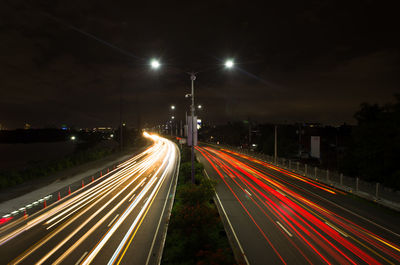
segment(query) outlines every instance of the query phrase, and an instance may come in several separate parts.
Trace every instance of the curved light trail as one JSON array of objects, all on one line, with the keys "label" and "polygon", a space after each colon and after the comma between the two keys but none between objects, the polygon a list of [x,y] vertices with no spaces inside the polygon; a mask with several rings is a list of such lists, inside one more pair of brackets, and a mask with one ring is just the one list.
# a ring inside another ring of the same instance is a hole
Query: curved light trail
[{"label": "curved light trail", "polygon": [[[126,253],[128,240],[133,241],[133,232],[137,231],[145,218],[156,196],[165,196],[164,201],[170,197],[165,192],[164,183],[172,181],[177,165],[178,152],[176,146],[170,141],[161,137],[144,133],[145,136],[154,141],[153,145],[140,154],[120,164],[113,170],[74,193],[34,215],[30,216],[18,226],[7,228],[0,234],[0,263],[19,264],[69,264],[78,260],[80,264],[103,263],[107,260],[112,265],[118,257],[119,263]],[[80,252],[84,253],[79,259],[73,260]],[[9,253],[13,245],[21,245],[20,249],[13,248]],[[32,243],[24,242],[24,239],[33,239]],[[112,246],[119,242],[116,248],[111,252]]]}]

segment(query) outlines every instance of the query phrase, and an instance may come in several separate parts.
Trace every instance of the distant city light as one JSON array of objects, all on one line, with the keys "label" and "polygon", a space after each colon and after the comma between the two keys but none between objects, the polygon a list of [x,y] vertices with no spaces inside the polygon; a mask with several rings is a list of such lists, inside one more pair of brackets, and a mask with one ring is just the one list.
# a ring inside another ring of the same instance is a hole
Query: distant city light
[{"label": "distant city light", "polygon": [[225,67],[227,68],[231,68],[235,65],[234,64],[233,60],[227,60],[225,63]]},{"label": "distant city light", "polygon": [[174,110],[175,109],[175,105],[171,105],[171,109]]},{"label": "distant city light", "polygon": [[114,134],[111,134],[110,137],[113,138],[114,136]]},{"label": "distant city light", "polygon": [[198,109],[202,109],[202,105],[198,105]]},{"label": "distant city light", "polygon": [[174,115],[173,117],[172,115],[171,119],[175,119]]},{"label": "distant city light", "polygon": [[160,66],[160,62],[158,60],[154,59],[152,60],[151,61],[151,67],[154,69],[158,69]]},{"label": "distant city light", "polygon": [[77,140],[76,139],[76,136],[72,136],[69,138],[73,141]]}]

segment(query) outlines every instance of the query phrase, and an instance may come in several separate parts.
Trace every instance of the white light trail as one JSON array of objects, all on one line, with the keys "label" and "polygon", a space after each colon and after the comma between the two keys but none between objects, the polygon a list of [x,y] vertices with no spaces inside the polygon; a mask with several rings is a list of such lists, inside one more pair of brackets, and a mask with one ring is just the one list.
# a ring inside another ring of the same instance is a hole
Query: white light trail
[{"label": "white light trail", "polygon": [[[146,194],[154,183],[158,177],[154,177],[145,187],[135,199],[129,207],[113,225],[112,227],[97,245],[92,251],[86,258],[82,264],[89,264],[95,257],[104,246],[117,229],[127,217],[133,210],[140,201]],[[170,157],[170,151],[164,160],[162,164],[158,169],[154,176],[157,176],[160,171],[164,168],[164,166],[168,161],[171,162]],[[164,179],[166,174],[168,170],[165,168],[164,172],[160,178],[160,180],[157,184],[150,196],[153,196],[157,188]],[[125,235],[124,240],[136,224],[138,219],[142,214],[145,207],[143,207],[130,229]],[[119,253],[120,247],[115,251]],[[151,201],[148,200],[147,203]]]},{"label": "white light trail", "polygon": [[[112,209],[107,211],[103,217],[82,236],[66,251],[56,260],[54,264],[60,263],[85,240],[117,210],[124,203],[134,200],[121,215],[117,214],[112,221],[107,225],[112,227],[98,244],[96,248],[86,256],[83,263],[90,263],[107,241],[141,201],[145,204],[126,235],[128,238],[130,233],[135,226],[152,199],[158,192],[160,186],[164,182],[167,172],[170,172],[175,163],[176,151],[173,144],[155,135],[149,135],[155,142],[155,144],[142,153],[124,162],[117,167],[117,172],[113,171],[112,175],[107,174],[93,182],[91,187],[70,198],[66,197],[64,201],[61,201],[51,209],[34,218],[25,225],[12,233],[0,239],[0,245],[47,219],[46,224],[52,224],[46,229],[49,229],[66,219],[68,220],[11,262],[14,264],[18,264],[35,251],[46,243],[56,235],[89,211],[118,188],[123,187],[118,193],[107,199],[106,203],[87,218],[73,231],[39,260],[36,264],[42,264],[88,224],[94,218],[102,212],[126,190],[130,191],[123,199],[119,199],[117,204]],[[153,174],[154,170],[152,168],[150,174],[137,184],[135,181],[152,167],[156,167],[157,171]],[[149,180],[137,196],[135,193],[138,189],[144,185],[146,180]],[[160,177],[157,177],[161,170],[164,170]],[[149,155],[138,162],[144,155]],[[135,183],[134,188],[130,187]],[[150,196],[146,195],[151,191]]]},{"label": "white light trail", "polygon": [[[160,188],[165,179],[166,174],[169,172],[175,163],[175,149],[170,145],[169,147],[171,148],[168,155],[167,160],[169,162],[167,167],[164,171],[157,184],[156,185],[153,189],[152,193],[147,197],[145,201],[145,205],[144,205],[132,224],[117,248],[113,255],[110,259],[108,263],[108,265],[113,265],[116,259],[119,255],[123,247],[126,243],[132,233],[132,232],[141,218],[151,201],[153,201],[148,198],[153,198],[157,195],[158,191]],[[157,172],[155,175],[158,175],[158,170]],[[85,264],[90,264],[88,263],[82,263]],[[173,150],[172,152],[170,151]],[[171,158],[172,155],[172,160]]]}]

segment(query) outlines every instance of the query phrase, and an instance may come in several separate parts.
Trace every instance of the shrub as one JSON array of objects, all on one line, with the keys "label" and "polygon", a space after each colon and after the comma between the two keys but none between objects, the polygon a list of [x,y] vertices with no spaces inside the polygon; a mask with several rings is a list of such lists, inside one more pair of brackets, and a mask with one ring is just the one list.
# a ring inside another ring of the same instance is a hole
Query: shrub
[{"label": "shrub", "polygon": [[[234,264],[233,254],[231,250],[221,221],[217,210],[215,206],[212,202],[214,191],[215,182],[207,179],[202,175],[203,167],[200,163],[196,163],[196,184],[190,183],[191,169],[191,161],[181,163],[179,178],[174,205],[172,210],[162,262],[164,264]],[[190,148],[185,148],[182,152],[182,156],[184,156],[185,151]]]}]

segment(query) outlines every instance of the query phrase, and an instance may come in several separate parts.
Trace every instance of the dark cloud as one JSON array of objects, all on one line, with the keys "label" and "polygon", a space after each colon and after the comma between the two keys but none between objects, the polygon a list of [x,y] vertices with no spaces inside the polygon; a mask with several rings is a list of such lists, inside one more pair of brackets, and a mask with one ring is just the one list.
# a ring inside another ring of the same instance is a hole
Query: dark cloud
[{"label": "dark cloud", "polygon": [[[5,1],[0,12],[0,87],[2,94],[0,101],[0,123],[8,127],[20,127],[26,120],[36,126],[66,123],[84,127],[103,125],[117,125],[119,118],[119,95],[122,86],[124,119],[133,124],[139,118],[150,123],[164,122],[168,116],[168,107],[172,102],[178,105],[178,117],[183,117],[189,103],[183,96],[189,92],[190,81],[186,71],[201,70],[196,81],[196,95],[205,108],[201,115],[207,120],[217,122],[250,117],[260,121],[318,121],[329,123],[353,122],[352,115],[362,101],[383,103],[391,100],[393,94],[399,91],[399,57],[395,9],[380,1],[273,1],[254,2],[232,1],[149,1],[145,2],[129,1],[110,2],[106,1],[19,1]],[[165,65],[162,71],[157,73],[148,69],[148,59],[154,56],[159,57]],[[239,68],[230,72],[222,70],[221,63],[227,57],[235,57]]]}]

